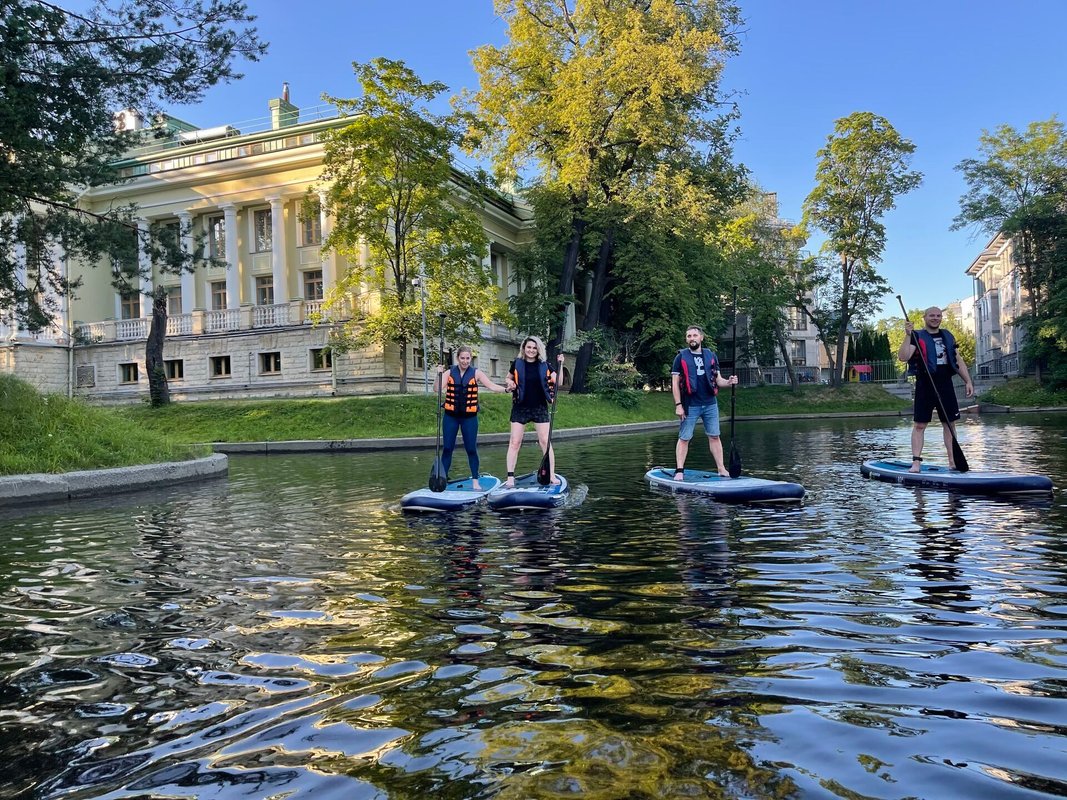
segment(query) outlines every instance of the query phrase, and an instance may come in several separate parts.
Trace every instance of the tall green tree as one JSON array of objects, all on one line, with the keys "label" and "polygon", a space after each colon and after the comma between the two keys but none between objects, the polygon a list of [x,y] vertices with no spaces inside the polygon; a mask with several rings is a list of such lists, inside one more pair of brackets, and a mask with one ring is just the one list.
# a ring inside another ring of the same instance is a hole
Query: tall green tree
[{"label": "tall green tree", "polygon": [[[112,263],[119,287],[136,286],[137,259],[128,256],[138,234],[133,207],[117,207],[94,215],[78,208],[78,195],[86,189],[120,180],[113,162],[147,134],[116,129],[115,111],[130,107],[150,121],[162,103],[186,104],[198,101],[209,87],[241,77],[233,70],[236,59],[257,60],[265,51],[243,2],[232,0],[146,0],[136,3],[95,3],[87,8],[65,9],[61,4],[36,0],[4,0],[0,5],[0,263],[0,305],[32,331],[47,325],[58,310],[53,299],[72,288],[56,266],[57,258]],[[192,266],[179,248],[170,251],[165,267],[177,271]],[[141,247],[156,249],[158,245],[142,235]],[[27,256],[27,270],[20,270],[22,246]]]},{"label": "tall green tree", "polygon": [[[381,58],[352,64],[363,95],[354,99],[329,98],[352,122],[325,135],[322,179],[327,207],[335,222],[323,246],[343,254],[352,266],[327,297],[327,308],[363,308],[339,329],[333,345],[340,350],[373,342],[399,345],[401,357],[400,392],[407,392],[408,345],[421,336],[422,292],[426,292],[426,312],[433,320],[438,312],[446,314],[446,329],[451,336],[476,336],[478,323],[506,319],[506,308],[498,298],[491,271],[483,261],[489,246],[478,211],[484,197],[484,186],[455,170],[451,150],[461,144],[467,121],[462,114],[437,115],[428,106],[449,87],[439,82],[425,83],[402,62]],[[360,255],[365,245],[370,258],[362,265]],[[377,301],[367,304],[365,295],[373,295]]]},{"label": "tall green tree", "polygon": [[[508,41],[503,47],[484,46],[473,53],[481,89],[467,100],[475,107],[483,134],[481,150],[489,154],[499,175],[514,179],[533,166],[540,170],[539,182],[554,187],[569,210],[569,229],[560,263],[554,271],[557,306],[578,296],[577,328],[587,333],[610,320],[611,304],[604,305],[609,286],[620,286],[614,255],[622,230],[651,193],[661,202],[704,215],[728,208],[741,191],[740,172],[731,164],[729,114],[722,114],[719,81],[725,60],[736,51],[737,8],[724,0],[495,0],[495,10],[508,26]],[[573,371],[572,391],[582,391],[593,348],[583,344]],[[557,308],[551,321],[554,348],[562,344],[563,315]],[[586,236],[595,238],[595,251],[586,262],[582,256],[590,247]],[[703,195],[701,204],[687,203],[695,192]]]},{"label": "tall green tree", "polygon": [[914,189],[921,183],[922,174],[909,168],[915,145],[900,136],[887,119],[869,112],[856,112],[835,122],[834,132],[819,152],[815,187],[804,202],[804,223],[826,234],[823,251],[837,257],[837,271],[827,284],[835,299],[836,353],[833,383],[839,385],[843,375],[849,326],[880,308],[879,298],[890,288],[876,269],[885,247],[887,233],[881,219],[895,207],[897,197]]},{"label": "tall green tree", "polygon": [[1023,132],[1007,124],[981,134],[979,141],[979,158],[964,159],[957,166],[968,185],[968,192],[960,198],[960,212],[954,220],[953,229],[972,227],[988,235],[1003,234],[1012,239],[1014,260],[1025,291],[1027,310],[1016,322],[1028,332],[1026,351],[1037,368],[1039,377],[1044,366],[1051,366],[1067,380],[1067,343],[1058,331],[1067,330],[1067,319],[1061,316],[1067,300],[1061,293],[1067,290],[1067,270],[1065,266],[1067,219],[1067,130],[1055,116],[1047,120],[1030,123]]}]

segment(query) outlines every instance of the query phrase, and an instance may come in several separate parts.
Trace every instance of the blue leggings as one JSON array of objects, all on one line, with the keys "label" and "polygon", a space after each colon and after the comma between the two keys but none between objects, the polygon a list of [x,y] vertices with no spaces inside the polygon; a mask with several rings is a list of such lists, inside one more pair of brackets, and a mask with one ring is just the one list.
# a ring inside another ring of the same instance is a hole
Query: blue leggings
[{"label": "blue leggings", "polygon": [[458,432],[462,431],[463,442],[467,455],[472,477],[478,479],[480,463],[477,448],[478,418],[477,414],[459,419],[444,412],[442,423],[443,446],[442,461],[446,476],[450,468]]}]

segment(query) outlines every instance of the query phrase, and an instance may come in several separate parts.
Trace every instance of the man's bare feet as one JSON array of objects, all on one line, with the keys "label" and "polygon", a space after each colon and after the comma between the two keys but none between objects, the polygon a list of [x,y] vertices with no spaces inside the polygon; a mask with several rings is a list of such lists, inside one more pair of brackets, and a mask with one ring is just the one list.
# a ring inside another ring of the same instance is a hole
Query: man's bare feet
[{"label": "man's bare feet", "polygon": [[674,473],[673,480],[678,481],[684,481],[685,479],[684,469],[676,469]]},{"label": "man's bare feet", "polygon": [[553,475],[551,481],[551,485],[560,485],[561,483],[560,479],[557,476]]},{"label": "man's bare feet", "polygon": [[718,470],[718,473],[719,477],[731,477],[728,471],[724,468]]},{"label": "man's bare feet", "polygon": [[921,461],[913,459],[912,465],[908,471],[911,473],[921,473]]},{"label": "man's bare feet", "polygon": [[481,491],[481,487],[478,480],[474,479],[472,482],[472,490],[475,491]]},{"label": "man's bare feet", "polygon": [[504,485],[508,488],[514,488],[515,486],[515,482],[513,478],[508,478],[510,479],[507,479]]}]

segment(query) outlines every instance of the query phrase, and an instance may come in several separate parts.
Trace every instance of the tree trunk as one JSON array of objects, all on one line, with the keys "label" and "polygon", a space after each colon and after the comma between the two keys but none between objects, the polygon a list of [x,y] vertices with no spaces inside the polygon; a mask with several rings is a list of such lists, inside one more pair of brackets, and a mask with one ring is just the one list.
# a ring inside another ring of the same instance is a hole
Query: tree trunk
[{"label": "tree trunk", "polygon": [[[408,375],[407,360],[407,340],[403,339],[399,341],[401,352],[400,381],[399,388],[399,393],[403,394],[407,394],[407,379]],[[423,359],[427,358],[427,354],[424,350]]]},{"label": "tree trunk", "polygon": [[167,324],[167,298],[164,292],[153,294],[151,327],[146,345],[146,367],[149,381],[150,403],[154,408],[171,403],[164,361],[164,346]]},{"label": "tree trunk", "polygon": [[[601,323],[601,313],[608,275],[608,269],[614,245],[614,228],[612,225],[607,231],[601,243],[591,289],[580,328],[585,333],[593,330]],[[585,393],[587,374],[591,362],[593,347],[592,342],[585,342],[580,349],[572,372],[571,393]]]},{"label": "tree trunk", "polygon": [[787,373],[792,390],[797,392],[799,384],[788,348],[788,343],[785,337],[781,324],[776,324],[774,327],[775,338],[784,363],[786,367]]},{"label": "tree trunk", "polygon": [[[558,295],[563,296],[572,295],[575,276],[581,247],[581,243],[587,223],[577,211],[572,218],[572,229],[571,238],[565,253],[563,266],[558,287]],[[548,345],[548,355],[552,358],[561,351],[565,335],[566,321],[566,302],[557,310],[556,318],[551,325],[552,337]],[[578,205],[576,199],[573,204]]]}]

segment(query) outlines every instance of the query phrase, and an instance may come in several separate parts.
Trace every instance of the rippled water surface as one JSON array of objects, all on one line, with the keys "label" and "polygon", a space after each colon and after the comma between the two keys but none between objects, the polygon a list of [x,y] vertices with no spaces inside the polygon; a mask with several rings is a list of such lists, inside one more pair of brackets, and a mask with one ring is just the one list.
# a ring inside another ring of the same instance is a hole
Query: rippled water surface
[{"label": "rippled water surface", "polygon": [[[509,516],[486,511],[406,520],[396,507],[399,495],[425,481],[433,453],[232,458],[230,478],[166,491],[2,513],[0,517],[0,764],[4,764],[3,796],[94,798],[603,798],[738,797],[1017,798],[1067,796],[1067,517],[1064,499],[1006,501],[910,490],[861,478],[862,458],[907,454],[908,422],[864,419],[750,424],[738,428],[746,471],[804,482],[810,496],[797,507],[738,507],[651,491],[641,479],[646,468],[673,460],[672,431],[561,444],[557,461],[585,501],[554,512]],[[1043,472],[1067,488],[1067,417],[1050,415],[965,421],[959,437],[972,466]],[[503,449],[483,448],[485,467],[502,469]],[[707,451],[694,445],[691,466],[707,465]]]}]

